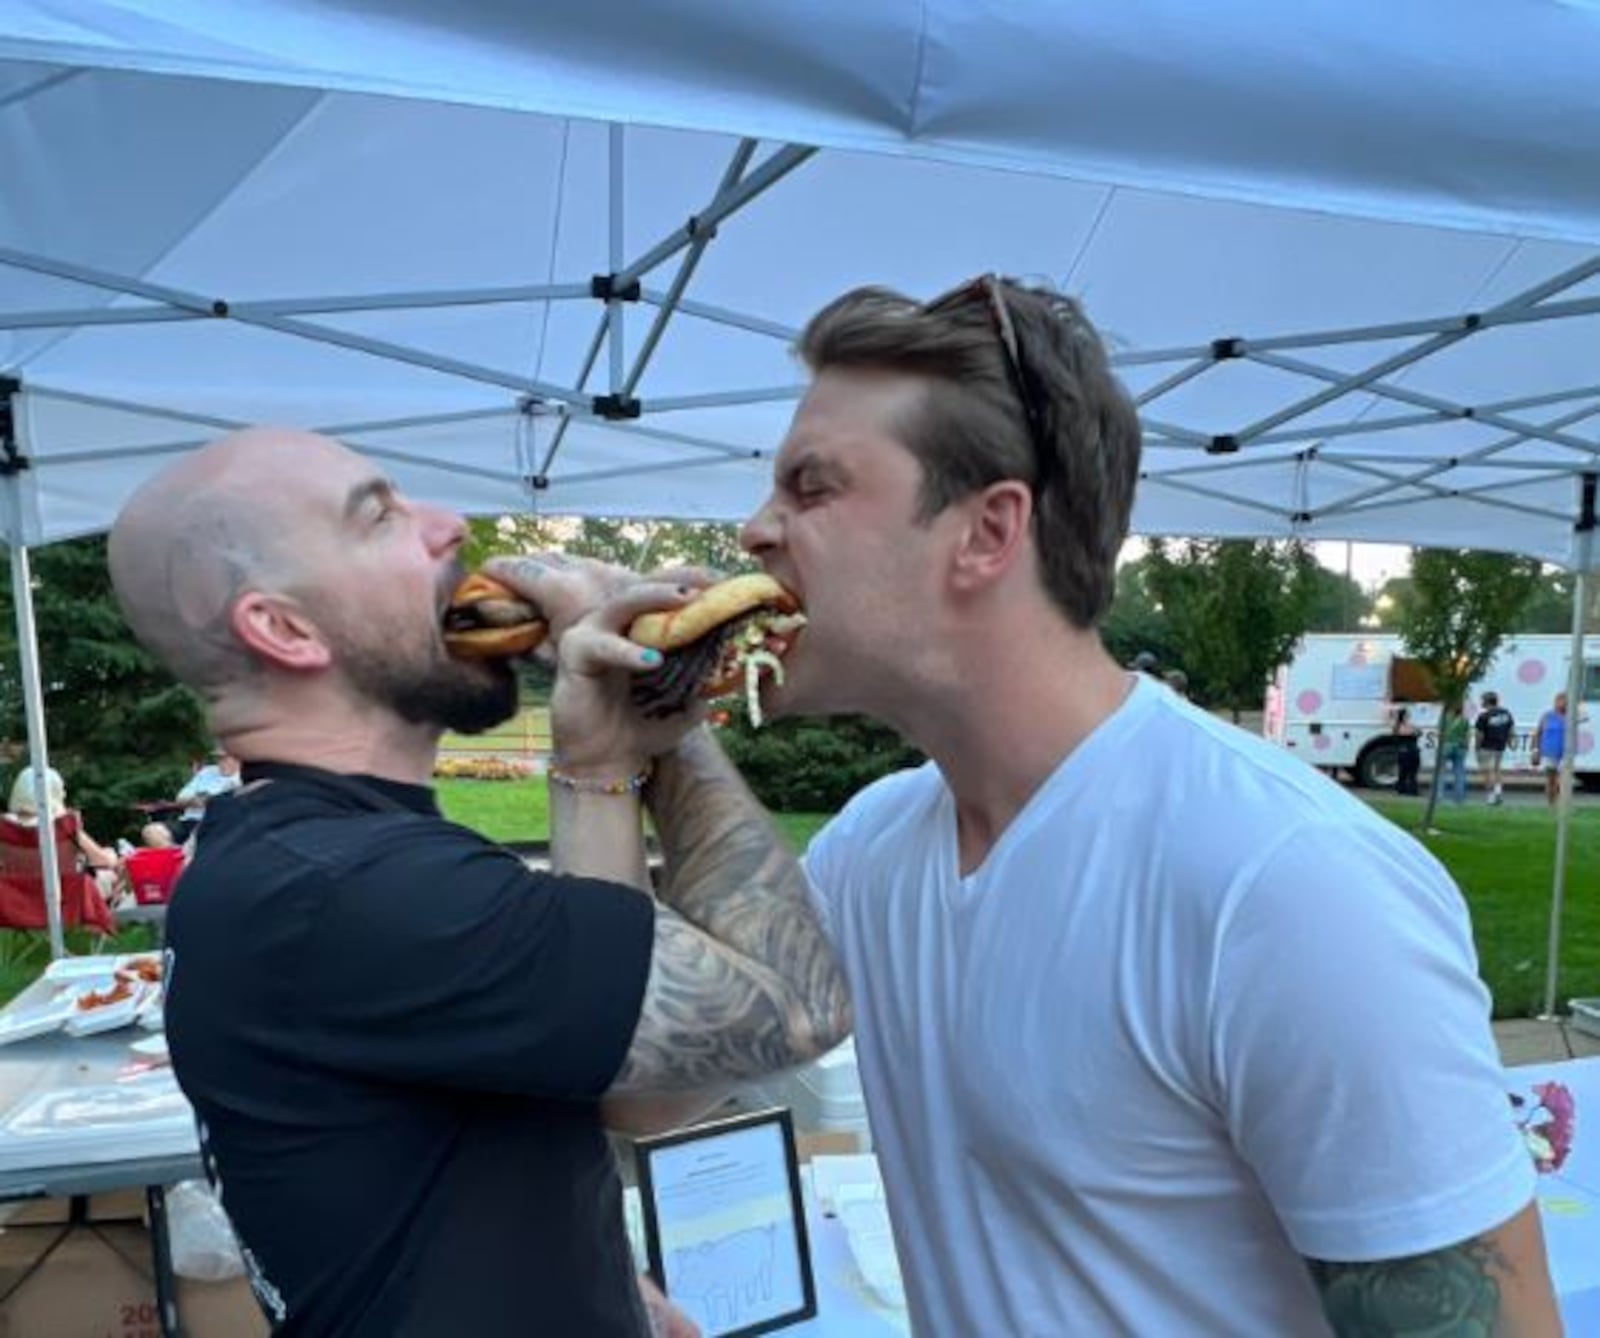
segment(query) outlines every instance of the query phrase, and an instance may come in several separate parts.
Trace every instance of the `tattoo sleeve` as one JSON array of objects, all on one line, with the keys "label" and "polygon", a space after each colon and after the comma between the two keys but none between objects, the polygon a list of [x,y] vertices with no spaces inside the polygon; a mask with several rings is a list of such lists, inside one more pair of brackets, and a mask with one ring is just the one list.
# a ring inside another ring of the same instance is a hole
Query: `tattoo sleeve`
[{"label": "tattoo sleeve", "polygon": [[809,899],[805,878],[792,852],[715,743],[702,730],[661,761],[647,797],[663,850],[665,867],[652,972],[633,1045],[613,1090],[675,1089],[753,1077],[813,1059],[848,1035],[852,1019],[847,988]]},{"label": "tattoo sleeve", "polygon": [[1334,1333],[1341,1337],[1386,1338],[1392,1335],[1471,1335],[1482,1338],[1509,1332],[1502,1324],[1502,1282],[1515,1274],[1511,1264],[1491,1240],[1480,1238],[1418,1256],[1366,1263],[1339,1263],[1313,1260],[1307,1261]]}]

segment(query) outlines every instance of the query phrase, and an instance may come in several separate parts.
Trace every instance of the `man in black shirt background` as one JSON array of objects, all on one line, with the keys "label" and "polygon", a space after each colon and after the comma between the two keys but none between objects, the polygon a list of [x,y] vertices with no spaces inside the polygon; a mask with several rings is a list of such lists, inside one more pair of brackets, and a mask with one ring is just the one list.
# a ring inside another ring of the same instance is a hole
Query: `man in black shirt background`
[{"label": "man in black shirt background", "polygon": [[[593,605],[598,575],[554,557],[501,563],[494,570],[550,616],[559,664],[550,712],[560,766],[551,772],[553,874],[533,874],[511,853],[440,817],[428,784],[441,731],[485,729],[516,709],[517,680],[506,663],[453,661],[444,651],[440,618],[460,576],[461,518],[404,496],[367,461],[325,437],[258,428],[188,456],[139,489],[114,526],[109,553],[117,595],[135,635],[203,698],[216,738],[244,763],[242,789],[211,806],[169,914],[168,1030],[177,1077],[196,1109],[209,1170],[238,1232],[256,1294],[280,1334],[376,1337],[644,1334],[604,1125],[636,1131],[665,1127],[706,1110],[725,1085],[813,1059],[849,1033],[849,1001],[791,853],[708,735],[691,717],[646,723],[628,703],[629,677],[657,660],[620,634],[638,612],[681,602],[681,588],[639,583]],[[641,801],[653,817],[667,863],[659,902],[651,896],[644,856]]]},{"label": "man in black shirt background", "polygon": [[1486,792],[1486,802],[1491,805],[1503,804],[1502,779],[1503,755],[1509,744],[1515,729],[1514,715],[1500,704],[1497,692],[1487,691],[1482,694],[1479,712],[1474,722],[1475,746]]}]

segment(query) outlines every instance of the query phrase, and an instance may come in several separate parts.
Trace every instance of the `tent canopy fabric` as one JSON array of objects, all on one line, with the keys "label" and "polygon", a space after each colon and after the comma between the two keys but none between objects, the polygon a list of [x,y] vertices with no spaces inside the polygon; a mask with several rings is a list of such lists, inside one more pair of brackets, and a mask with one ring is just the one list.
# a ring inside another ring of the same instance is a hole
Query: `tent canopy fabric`
[{"label": "tent canopy fabric", "polygon": [[16,387],[0,404],[0,538],[25,545],[104,529],[131,488],[173,456],[238,423],[284,421],[334,432],[387,464],[405,489],[466,510],[739,519],[758,503],[803,377],[789,349],[809,313],[848,287],[874,281],[926,297],[984,269],[1044,279],[1085,299],[1144,415],[1148,443],[1134,526],[1144,533],[1284,535],[1503,548],[1566,564],[1600,443],[1600,3],[1584,0],[1277,7],[1226,0],[1199,12],[1182,0],[1095,7],[1036,0],[633,4],[425,0],[126,0],[113,4],[11,0],[0,21],[0,368]]}]

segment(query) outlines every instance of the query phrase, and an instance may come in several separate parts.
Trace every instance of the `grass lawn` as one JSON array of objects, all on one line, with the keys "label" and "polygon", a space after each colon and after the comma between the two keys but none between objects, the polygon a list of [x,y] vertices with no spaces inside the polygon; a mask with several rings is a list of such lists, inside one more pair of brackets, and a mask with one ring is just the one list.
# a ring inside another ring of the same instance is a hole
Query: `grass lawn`
[{"label": "grass lawn", "polygon": [[[1554,819],[1544,807],[1490,809],[1476,801],[1460,809],[1441,802],[1436,818],[1439,834],[1418,836],[1453,873],[1471,907],[1482,973],[1494,994],[1496,1017],[1529,1016],[1542,1010],[1554,844]],[[1570,852],[1559,1002],[1575,997],[1600,997],[1600,808],[1576,811]],[[520,842],[548,840],[548,813],[543,781],[496,782],[448,780],[438,785],[446,814],[499,840]],[[821,814],[778,814],[775,820],[798,850],[827,819]],[[1415,835],[1423,811],[1418,802],[1391,798],[1375,800],[1373,807]]]},{"label": "grass lawn", "polygon": [[[1554,818],[1542,807],[1490,809],[1477,802],[1460,809],[1441,803],[1436,819],[1437,835],[1418,835],[1460,883],[1471,908],[1482,973],[1493,992],[1497,1017],[1527,1016],[1542,1009],[1554,843]],[[1600,807],[1576,811],[1570,852],[1559,1002],[1575,997],[1600,997]],[[531,779],[509,782],[442,780],[437,785],[446,815],[499,841],[516,844],[548,840],[548,808],[544,781]],[[22,965],[0,960],[0,1001],[37,976],[45,957],[37,954]],[[776,823],[798,850],[827,819],[824,814],[778,814]],[[1376,809],[1415,835],[1423,810],[1417,802],[1389,798],[1373,801]],[[124,932],[110,951],[135,951],[154,945],[154,931],[141,925]],[[86,937],[69,935],[74,952],[90,951]]]},{"label": "grass lawn", "polygon": [[[1448,867],[1463,891],[1471,909],[1482,974],[1494,994],[1496,1017],[1528,1016],[1542,1011],[1547,957],[1548,922],[1554,866],[1555,818],[1545,807],[1487,808],[1476,795],[1461,809],[1442,802],[1435,815],[1436,836],[1418,832],[1424,807],[1416,801],[1376,799],[1372,806],[1420,839]],[[1600,809],[1577,808],[1570,838],[1558,1001],[1562,1007],[1570,997],[1600,997]]]},{"label": "grass lawn", "polygon": [[[441,806],[447,817],[481,832],[495,840],[514,843],[547,842],[549,821],[546,787],[542,780],[486,781],[443,779],[436,783]],[[802,849],[809,838],[828,819],[826,814],[778,814],[775,821],[797,849]]]},{"label": "grass lawn", "polygon": [[499,781],[439,779],[435,783],[441,807],[446,817],[480,832],[493,840],[512,844],[548,841],[549,819],[546,783],[543,779],[530,778],[525,780]]},{"label": "grass lawn", "polygon": [[[0,1004],[8,1001],[38,978],[50,959],[47,934],[43,932],[4,931],[4,953],[0,957]],[[100,949],[106,953],[126,953],[147,951],[159,947],[159,932],[154,925],[134,925],[126,928]],[[95,934],[72,928],[65,933],[68,955],[86,955],[95,951]]]}]

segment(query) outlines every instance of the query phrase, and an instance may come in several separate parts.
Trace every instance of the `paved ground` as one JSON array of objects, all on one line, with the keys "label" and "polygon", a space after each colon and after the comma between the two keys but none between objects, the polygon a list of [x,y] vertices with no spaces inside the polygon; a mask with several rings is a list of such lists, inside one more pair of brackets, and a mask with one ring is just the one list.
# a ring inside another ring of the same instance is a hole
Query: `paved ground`
[{"label": "paved ground", "polygon": [[1554,1062],[1600,1055],[1600,1037],[1580,1030],[1565,1022],[1519,1019],[1494,1023],[1494,1032],[1500,1047],[1503,1062],[1509,1066]]}]

